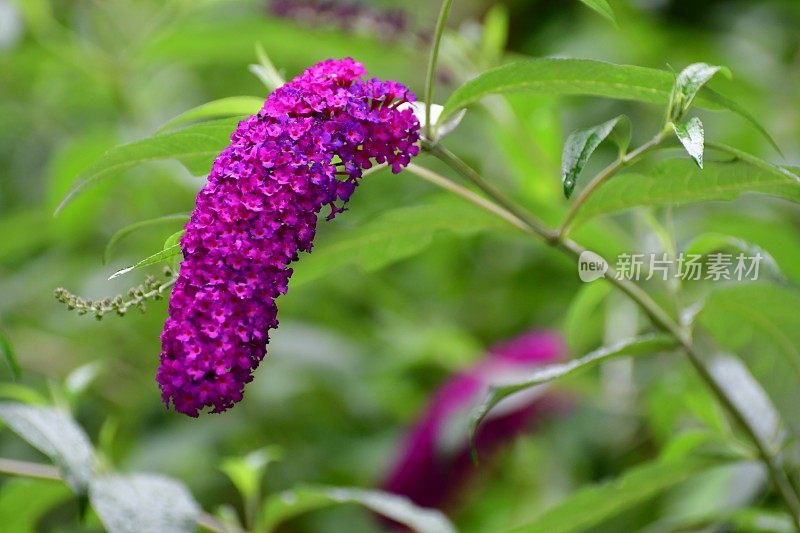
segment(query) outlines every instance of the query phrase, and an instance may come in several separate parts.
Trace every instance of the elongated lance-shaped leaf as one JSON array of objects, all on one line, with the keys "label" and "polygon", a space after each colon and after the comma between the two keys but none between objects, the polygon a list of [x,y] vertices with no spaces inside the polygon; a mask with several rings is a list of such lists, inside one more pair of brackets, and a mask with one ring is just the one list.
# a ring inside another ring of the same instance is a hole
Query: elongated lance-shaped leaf
[{"label": "elongated lance-shaped leaf", "polygon": [[200,507],[184,484],[174,479],[154,474],[135,473],[124,475],[117,474],[98,476],[91,481],[89,494],[92,506],[108,531],[112,533],[136,533],[148,531],[163,533],[191,533],[197,530],[196,522],[201,512]]},{"label": "elongated lance-shaped leaf", "polygon": [[562,183],[565,196],[569,199],[574,189],[578,177],[596,148],[608,137],[615,128],[624,129],[627,133],[622,134],[621,150],[626,150],[630,134],[630,123],[626,116],[621,115],[599,125],[574,132],[568,136],[564,146],[562,158]]},{"label": "elongated lance-shaped leaf", "polygon": [[706,64],[707,63],[695,63],[688,66],[679,73],[676,79],[674,90],[671,100],[670,118],[674,120],[678,119],[689,109],[700,90],[704,85],[710,81],[713,76],[719,72],[723,72],[727,77],[731,77],[730,71],[724,67]]},{"label": "elongated lance-shaped leaf", "polygon": [[725,152],[736,157],[738,159],[774,176],[786,179],[800,185],[800,168],[794,167],[783,167],[776,165],[754,155],[722,143],[716,142],[710,142],[705,144],[710,148]]},{"label": "elongated lance-shaped leaf", "polygon": [[760,282],[737,283],[719,288],[709,294],[702,309],[696,314],[694,322],[710,334],[721,348],[736,354],[747,362],[749,370],[768,393],[772,403],[777,407],[783,420],[791,429],[793,435],[800,435],[800,412],[797,408],[797,384],[800,379],[800,315],[797,311],[800,307],[800,292],[788,284],[777,284]]},{"label": "elongated lance-shaped leaf", "polygon": [[[777,143],[769,133],[753,115],[735,101],[721,94],[706,87],[703,87],[700,96],[723,109],[726,109],[746,119],[769,143],[779,155],[783,156],[783,152]],[[706,105],[699,105],[697,106],[705,109]],[[707,107],[712,110],[715,108]]]},{"label": "elongated lance-shaped leaf", "polygon": [[257,113],[264,103],[264,98],[252,96],[234,96],[220,99],[205,103],[186,111],[170,120],[160,127],[157,134],[194,122],[227,117],[242,117]]},{"label": "elongated lance-shaped leaf", "polygon": [[144,259],[129,267],[120,270],[111,275],[108,279],[110,280],[139,269],[164,261],[166,261],[181,254],[180,244],[176,243],[171,245],[156,253]]},{"label": "elongated lance-shaped leaf", "polygon": [[545,366],[522,378],[517,381],[490,387],[483,400],[473,412],[470,425],[470,434],[473,438],[480,423],[493,408],[504,399],[518,392],[568,376],[576,372],[589,369],[598,365],[603,362],[620,357],[646,355],[665,351],[676,347],[677,342],[673,337],[663,334],[649,334],[623,341],[614,345],[596,350],[580,358],[563,363]]},{"label": "elongated lance-shaped leaf", "polygon": [[285,84],[284,76],[277,70],[272,61],[260,43],[256,43],[255,52],[260,63],[248,65],[248,68],[264,85],[271,92]]},{"label": "elongated lance-shaped leaf", "polygon": [[[470,80],[455,90],[446,102],[441,120],[445,120],[460,109],[492,94],[519,92],[552,95],[588,95],[661,104],[666,106],[670,101],[675,79],[673,74],[666,71],[635,66],[580,59],[552,58],[540,58],[510,63],[489,70]],[[780,151],[775,142],[754,117],[735,102],[706,87],[701,87],[694,101],[694,105],[702,109],[731,111],[746,119],[763,134],[773,147]]]},{"label": "elongated lance-shaped leaf", "polygon": [[261,485],[268,466],[272,463],[280,460],[283,456],[283,450],[276,446],[268,446],[253,451],[243,456],[226,457],[220,464],[219,469],[227,475],[242,497],[246,520],[246,524],[254,524],[261,501]]},{"label": "elongated lance-shaped leaf", "polygon": [[78,179],[56,209],[56,215],[73,199],[87,187],[99,180],[115,176],[140,164],[159,160],[178,159],[193,175],[204,175],[209,172],[213,160],[229,142],[230,136],[237,126],[238,119],[227,118],[195,124],[174,132],[165,133],[148,138],[117,146],[109,150]]},{"label": "elongated lance-shaped leaf", "polygon": [[449,235],[469,236],[492,230],[501,230],[507,227],[507,223],[473,205],[443,197],[441,201],[434,201],[429,204],[399,208],[382,213],[379,217],[356,228],[340,231],[332,238],[315,243],[315,251],[298,264],[291,282],[293,287],[299,286],[347,265],[355,265],[366,271],[376,271],[398,261],[415,255],[426,249],[437,235]]},{"label": "elongated lance-shaped leaf", "polygon": [[614,480],[581,488],[553,507],[541,514],[533,521],[510,531],[517,532],[533,532],[564,533],[586,531],[623,512],[647,501],[661,494],[680,483],[702,474],[715,467],[731,463],[728,459],[721,457],[701,457],[690,456],[671,460],[664,458],[633,467]]},{"label": "elongated lance-shaped leaf", "polygon": [[[162,248],[167,249],[172,247],[175,245],[180,245],[180,241],[186,230],[182,229],[167,237]],[[181,262],[183,261],[183,256],[181,252],[172,256],[168,262],[174,271],[178,271],[180,267]]]},{"label": "elongated lance-shaped leaf", "polygon": [[672,126],[677,137],[688,153],[697,164],[699,168],[703,169],[704,139],[704,132],[702,123],[698,117],[693,117],[687,121],[677,124],[673,123]]},{"label": "elongated lance-shaped leaf", "polygon": [[726,250],[732,250],[738,252],[743,257],[759,258],[762,267],[778,278],[785,278],[778,263],[770,253],[760,246],[731,235],[717,232],[709,232],[699,234],[686,244],[684,251],[686,255],[707,255],[711,253]]},{"label": "elongated lance-shaped leaf", "polygon": [[182,229],[177,231],[166,238],[163,247],[164,250],[168,249],[180,244],[180,240],[186,230]]},{"label": "elongated lance-shaped leaf", "polygon": [[142,221],[131,224],[117,231],[108,242],[105,248],[103,256],[103,262],[107,263],[116,245],[127,236],[139,230],[153,226],[177,222],[183,222],[189,219],[188,213],[176,213]]},{"label": "elongated lance-shaped leaf", "polygon": [[606,0],[579,0],[584,4],[610,22],[616,27],[618,26],[613,10]]},{"label": "elongated lance-shaped leaf", "polygon": [[800,185],[793,169],[786,169],[767,164],[758,166],[739,161],[726,163],[714,162],[707,159],[702,170],[693,162],[683,159],[665,160],[644,172],[630,172],[619,175],[594,192],[575,217],[575,226],[597,215],[606,214],[641,206],[679,204],[716,200],[732,200],[748,192],[757,192],[787,199],[794,202],[800,202]]},{"label": "elongated lance-shaped leaf", "polygon": [[3,401],[0,405],[0,419],[24,440],[49,457],[58,465],[62,476],[68,485],[78,494],[84,493],[93,474],[93,448],[83,429],[74,421],[68,413],[52,407],[38,406]]},{"label": "elongated lance-shaped leaf", "polygon": [[9,340],[3,331],[0,331],[0,351],[10,370],[14,380],[18,380],[21,376],[21,369],[16,357],[14,350]]},{"label": "elongated lance-shaped leaf", "polygon": [[305,487],[286,491],[268,498],[263,506],[258,531],[270,532],[281,522],[310,511],[341,504],[357,504],[401,524],[418,533],[455,533],[456,530],[444,514],[437,510],[417,506],[407,498],[393,494],[379,491],[336,487]]},{"label": "elongated lance-shaped leaf", "polygon": [[774,453],[778,452],[784,440],[784,436],[780,431],[781,421],[777,410],[762,387],[739,358],[733,355],[727,354],[718,354],[709,361],[709,370],[714,379],[725,392],[730,400],[754,430],[758,439]]}]

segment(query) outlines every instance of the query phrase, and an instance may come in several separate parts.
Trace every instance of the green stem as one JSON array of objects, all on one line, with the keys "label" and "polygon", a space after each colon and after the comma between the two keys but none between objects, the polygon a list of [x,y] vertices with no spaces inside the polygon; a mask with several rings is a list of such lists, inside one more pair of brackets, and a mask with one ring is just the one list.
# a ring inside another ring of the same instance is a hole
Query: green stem
[{"label": "green stem", "polygon": [[433,99],[436,69],[441,41],[444,31],[445,24],[448,17],[453,0],[443,0],[443,1],[436,25],[428,65],[425,92],[425,136],[429,139],[433,139],[433,130],[431,122],[430,111]]},{"label": "green stem", "polygon": [[405,168],[409,171],[415,174],[419,177],[439,187],[455,194],[486,211],[510,223],[522,231],[531,233],[529,226],[514,215],[506,210],[472,191],[446,178],[427,168],[411,163]]},{"label": "green stem", "polygon": [[444,162],[469,181],[473,183],[503,208],[549,242],[556,240],[557,236],[555,232],[546,227],[544,223],[532,215],[528,211],[507,199],[503,193],[458,157],[440,144],[429,144],[424,147],[432,154]]},{"label": "green stem", "polygon": [[[688,333],[648,294],[636,284],[623,278],[618,278],[610,266],[605,279],[635,302],[648,316],[656,327],[672,335],[681,345],[698,374],[717,398],[720,403],[744,431],[755,446],[777,492],[791,513],[796,529],[800,532],[800,500],[793,489],[791,481],[784,470],[778,465],[767,444],[763,442],[758,433],[746,416],[740,411],[725,389],[710,372]],[[503,219],[515,218],[513,224],[518,227],[524,224],[527,228],[526,232],[538,236],[547,243],[578,259],[585,249],[577,243],[546,227],[544,223],[507,198],[473,169],[452,153],[440,146],[434,145],[426,148],[463,177],[475,184],[498,203],[491,211],[504,210]],[[647,145],[647,150],[638,149],[631,153],[638,157],[662,141],[657,135]],[[438,181],[447,179],[440,176]]]},{"label": "green stem", "polygon": [[559,238],[566,236],[575,217],[581,208],[593,193],[597,189],[610,178],[623,168],[632,164],[647,153],[660,145],[666,137],[668,131],[665,127],[649,141],[636,149],[628,153],[621,156],[597,174],[580,192],[570,207],[557,230]]}]

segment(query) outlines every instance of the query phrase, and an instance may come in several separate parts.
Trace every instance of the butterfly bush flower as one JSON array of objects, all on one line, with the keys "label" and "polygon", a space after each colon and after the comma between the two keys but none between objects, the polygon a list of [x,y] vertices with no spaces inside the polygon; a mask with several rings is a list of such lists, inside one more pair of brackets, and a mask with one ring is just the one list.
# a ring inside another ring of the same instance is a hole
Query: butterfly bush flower
[{"label": "butterfly bush flower", "polygon": [[[415,426],[410,430],[400,448],[398,457],[383,483],[383,489],[407,497],[419,505],[430,507],[442,507],[450,503],[476,471],[471,460],[466,435],[452,430],[468,417],[469,411],[485,392],[491,382],[500,382],[508,376],[520,376],[537,368],[563,359],[566,350],[562,339],[556,334],[544,331],[532,331],[491,348],[487,356],[470,368],[449,380],[440,388]],[[561,412],[570,405],[568,400],[553,393],[544,394],[532,388],[530,395],[519,394],[500,403],[478,429],[475,436],[475,445],[480,456],[485,457],[547,416]]]},{"label": "butterfly bush flower", "polygon": [[194,417],[207,407],[213,412],[223,412],[242,399],[243,389],[267,351],[268,331],[278,325],[275,299],[286,291],[292,270],[289,266],[301,252],[311,252],[318,215],[325,206],[329,207],[328,221],[343,209],[365,171],[375,163],[387,164],[397,174],[418,152],[419,124],[411,110],[397,107],[416,98],[402,83],[361,78],[366,74],[362,64],[349,59],[322,61],[271,94],[260,111],[239,124],[228,147],[216,158],[206,184],[197,197],[196,206],[180,242],[184,258],[169,304],[169,315],[162,333],[161,365],[156,376],[166,405],[172,403],[177,411]]}]

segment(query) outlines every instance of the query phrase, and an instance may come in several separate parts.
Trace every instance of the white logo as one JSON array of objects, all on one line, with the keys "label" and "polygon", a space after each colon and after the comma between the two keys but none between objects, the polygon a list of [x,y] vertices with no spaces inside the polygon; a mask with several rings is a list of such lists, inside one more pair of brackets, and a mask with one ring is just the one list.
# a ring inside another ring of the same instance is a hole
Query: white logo
[{"label": "white logo", "polygon": [[580,279],[584,282],[590,282],[602,277],[608,270],[609,266],[605,259],[599,255],[589,250],[585,250],[580,254],[578,264],[578,271]]}]

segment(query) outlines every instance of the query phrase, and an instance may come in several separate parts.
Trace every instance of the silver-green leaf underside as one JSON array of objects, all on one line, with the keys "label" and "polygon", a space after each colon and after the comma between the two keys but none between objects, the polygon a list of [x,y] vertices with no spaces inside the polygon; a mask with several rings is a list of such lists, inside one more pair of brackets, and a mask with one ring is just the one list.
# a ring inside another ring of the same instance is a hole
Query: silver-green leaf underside
[{"label": "silver-green leaf underside", "polygon": [[309,487],[285,491],[268,498],[263,506],[259,531],[271,532],[280,523],[307,512],[335,505],[348,504],[355,504],[363,506],[385,517],[395,521],[418,533],[455,533],[455,529],[446,516],[437,510],[419,507],[405,497],[379,491],[336,487]]},{"label": "silver-green leaf underside", "polygon": [[0,419],[11,429],[32,446],[46,455],[58,466],[65,481],[79,494],[85,492],[93,473],[93,448],[83,429],[64,411],[52,407],[36,406],[3,401],[0,405]]},{"label": "silver-green leaf underside", "polygon": [[184,484],[168,477],[152,474],[135,473],[123,475],[116,474],[99,476],[92,480],[89,493],[91,503],[109,533],[138,533],[148,531],[163,533],[193,533],[196,529],[196,522],[200,512],[200,508]]},{"label": "silver-green leaf underside", "polygon": [[699,168],[703,169],[704,143],[704,132],[702,123],[698,117],[693,117],[687,121],[676,124],[672,124],[675,134],[688,153],[697,164]]},{"label": "silver-green leaf underside", "polygon": [[564,194],[567,198],[571,196],[579,176],[591,156],[598,146],[617,128],[626,130],[627,134],[622,134],[622,149],[626,149],[630,135],[630,124],[627,118],[623,116],[619,116],[599,125],[576,131],[569,135],[565,143],[562,156],[562,182]]},{"label": "silver-green leaf underside", "polygon": [[504,399],[514,394],[570,375],[576,372],[589,369],[596,366],[605,361],[627,356],[635,356],[652,354],[672,349],[677,345],[675,339],[666,335],[652,334],[633,338],[608,347],[601,348],[579,358],[563,363],[546,366],[536,370],[531,374],[509,383],[490,387],[485,397],[472,414],[470,434],[474,435],[478,427],[489,411]]}]

